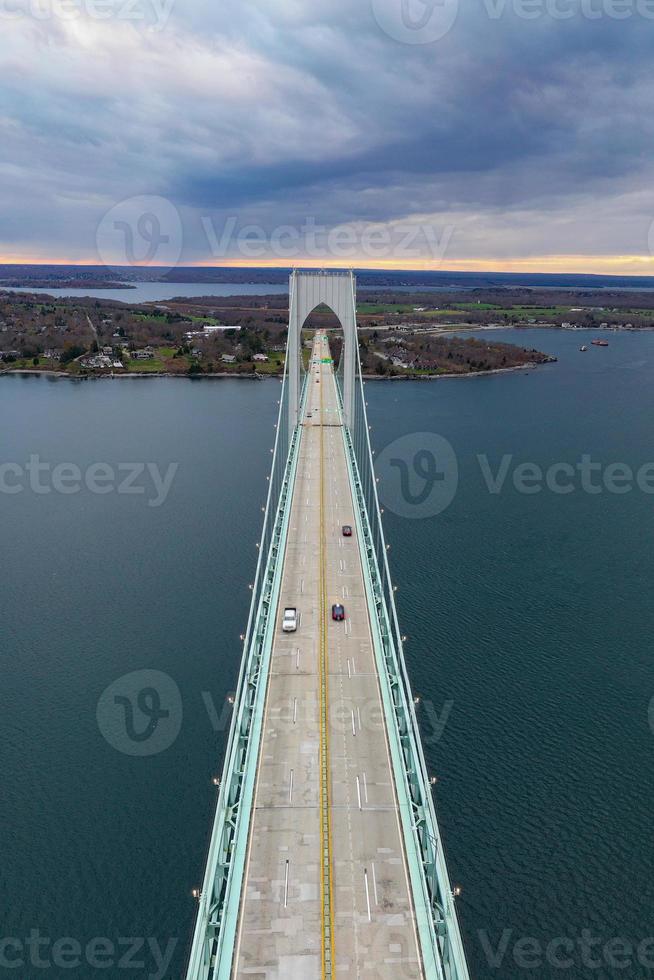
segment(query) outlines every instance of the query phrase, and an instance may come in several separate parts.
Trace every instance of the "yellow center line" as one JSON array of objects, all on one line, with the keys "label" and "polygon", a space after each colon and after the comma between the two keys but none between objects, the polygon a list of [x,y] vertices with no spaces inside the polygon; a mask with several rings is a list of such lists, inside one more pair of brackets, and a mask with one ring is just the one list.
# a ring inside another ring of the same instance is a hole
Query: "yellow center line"
[{"label": "yellow center line", "polygon": [[321,365],[320,372],[320,532],[320,747],[320,765],[321,769],[320,792],[321,860],[322,963],[322,980],[335,976],[335,942],[333,924],[332,838],[331,831],[328,708],[328,687],[326,619],[327,607],[325,549],[324,503],[324,470],[323,373]]}]

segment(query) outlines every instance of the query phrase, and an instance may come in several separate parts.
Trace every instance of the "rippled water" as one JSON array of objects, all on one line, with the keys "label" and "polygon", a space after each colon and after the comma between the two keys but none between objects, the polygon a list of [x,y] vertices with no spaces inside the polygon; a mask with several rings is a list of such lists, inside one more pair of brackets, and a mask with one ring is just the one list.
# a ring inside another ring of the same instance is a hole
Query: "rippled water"
[{"label": "rippled water", "polygon": [[[449,439],[458,459],[459,484],[451,506],[429,519],[399,518],[388,503],[385,516],[410,671],[421,705],[429,766],[439,776],[438,805],[452,876],[464,889],[458,903],[474,977],[648,977],[633,954],[626,969],[586,966],[578,947],[564,971],[547,963],[530,970],[513,951],[514,942],[532,936],[542,944],[589,929],[604,943],[621,935],[636,943],[652,934],[652,834],[654,738],[647,719],[654,683],[652,656],[654,497],[641,493],[519,494],[512,483],[513,467],[522,462],[576,464],[584,453],[605,464],[621,460],[636,468],[654,458],[654,334],[610,335],[610,347],[580,354],[578,335],[525,330],[506,337],[556,353],[560,362],[532,372],[436,383],[370,383],[366,389],[377,450],[403,435],[430,430]],[[0,653],[3,671],[0,758],[4,780],[0,796],[2,936],[28,938],[31,928],[52,939],[106,937],[116,944],[131,936],[178,942],[167,977],[182,972],[195,907],[189,890],[199,883],[224,732],[214,724],[234,683],[255,558],[279,383],[212,382],[169,379],[94,384],[12,377],[0,380],[1,458],[22,466],[37,453],[42,463],[74,462],[86,474],[92,463],[151,462],[164,474],[171,463],[180,464],[164,504],[152,508],[153,487],[141,478],[145,494],[0,493]],[[139,669],[160,669],[176,680],[184,706],[180,733],[171,748],[141,759],[116,750],[97,728],[96,707],[104,689],[122,675]],[[1,969],[0,976],[143,977],[156,969],[148,946],[140,969],[94,969],[86,959],[78,968]],[[512,457],[503,491],[489,494],[477,457],[482,453],[494,474],[505,454]],[[495,967],[485,949],[498,947],[504,933],[507,952]]]},{"label": "rippled water", "polygon": [[[585,928],[604,943],[619,936],[637,944],[652,934],[652,835],[654,736],[647,719],[654,688],[653,653],[654,497],[635,490],[626,494],[518,493],[509,478],[501,494],[489,493],[476,456],[486,455],[495,475],[505,454],[514,456],[510,466],[532,461],[545,470],[558,461],[575,465],[585,453],[600,463],[626,462],[635,469],[654,459],[654,334],[609,335],[610,348],[578,352],[589,336],[534,330],[492,335],[558,354],[560,362],[531,372],[438,383],[367,385],[377,447],[400,435],[428,429],[447,437],[459,458],[459,488],[451,507],[431,520],[399,519],[385,508],[403,627],[410,636],[407,655],[415,689],[432,701],[437,714],[450,710],[442,739],[427,746],[428,760],[439,777],[439,809],[453,878],[463,886],[460,908],[473,975],[479,977],[562,976],[651,976],[632,954],[624,971],[593,949],[599,972],[576,945],[567,971],[553,966],[543,956],[525,960],[511,953],[516,940],[533,936],[543,947],[560,936],[578,939]],[[511,930],[506,956],[495,969],[484,950],[497,947],[505,930]],[[539,969],[527,971],[524,962],[541,962]],[[423,710],[426,734],[435,731]]]}]

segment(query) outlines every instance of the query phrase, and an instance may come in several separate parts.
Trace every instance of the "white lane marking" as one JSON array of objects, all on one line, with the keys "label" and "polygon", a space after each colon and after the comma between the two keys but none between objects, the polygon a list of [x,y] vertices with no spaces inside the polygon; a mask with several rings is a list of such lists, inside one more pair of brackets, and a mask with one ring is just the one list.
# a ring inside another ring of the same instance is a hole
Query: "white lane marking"
[{"label": "white lane marking", "polygon": [[353,709],[351,712],[351,718],[352,730],[353,736],[356,736],[355,720],[354,711]]},{"label": "white lane marking", "polygon": [[361,792],[360,785],[360,781],[359,776],[356,776],[357,795],[358,801],[358,806],[359,810],[362,810]]},{"label": "white lane marking", "polygon": [[292,801],[293,785],[294,776],[294,772],[293,769],[290,770],[289,793],[289,803],[293,802]]},{"label": "white lane marking", "polygon": [[365,770],[363,773],[364,795],[365,802],[368,803],[368,795],[367,780]]},{"label": "white lane marking", "polygon": [[301,579],[301,583],[300,588],[301,594],[304,594],[304,579]]},{"label": "white lane marking", "polygon": [[295,725],[297,721],[297,697],[294,698],[293,717],[293,724]]},{"label": "white lane marking", "polygon": [[289,860],[287,859],[285,863],[285,877],[284,900],[284,908],[287,908],[288,904],[288,894],[289,872]]},{"label": "white lane marking", "polygon": [[353,673],[356,673],[356,670],[354,657],[352,657],[352,669]]},{"label": "white lane marking", "polygon": [[376,905],[379,905],[377,887],[375,868],[374,862],[372,862],[371,867],[372,871],[373,885],[373,890],[375,902]]},{"label": "white lane marking", "polygon": [[351,670],[351,666],[349,658],[347,661],[348,676],[350,680],[352,675]]},{"label": "white lane marking", "polygon": [[296,653],[296,670],[299,670],[300,656],[300,650],[301,649],[297,648]]},{"label": "white lane marking", "polygon": [[368,878],[367,869],[364,869],[364,877],[366,896],[367,907],[368,921],[371,921],[371,914],[370,899],[368,882]]},{"label": "white lane marking", "polygon": [[357,706],[357,714],[358,726],[360,732],[362,728],[361,719],[360,708],[361,707]]}]

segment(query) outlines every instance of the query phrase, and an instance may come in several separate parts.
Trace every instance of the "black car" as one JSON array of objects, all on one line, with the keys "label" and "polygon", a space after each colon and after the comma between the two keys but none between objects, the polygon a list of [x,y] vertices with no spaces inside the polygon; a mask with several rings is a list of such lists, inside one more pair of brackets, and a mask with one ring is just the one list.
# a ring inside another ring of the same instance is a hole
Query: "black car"
[{"label": "black car", "polygon": [[352,527],[349,525],[343,525],[342,530],[342,535],[345,537],[351,537],[352,535]]},{"label": "black car", "polygon": [[332,605],[332,619],[336,621],[343,621],[345,618],[345,610],[343,605],[338,603]]}]

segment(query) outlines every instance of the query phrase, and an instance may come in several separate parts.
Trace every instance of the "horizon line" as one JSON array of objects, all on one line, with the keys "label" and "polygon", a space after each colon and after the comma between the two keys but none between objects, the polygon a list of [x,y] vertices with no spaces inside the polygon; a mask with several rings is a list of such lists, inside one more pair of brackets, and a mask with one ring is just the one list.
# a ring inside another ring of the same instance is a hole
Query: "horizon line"
[{"label": "horizon line", "polygon": [[483,273],[502,275],[562,275],[615,276],[626,278],[654,278],[654,256],[615,256],[557,255],[501,260],[476,258],[447,263],[431,264],[417,260],[412,263],[393,260],[336,262],[332,260],[307,259],[284,263],[277,258],[245,261],[225,259],[222,263],[201,261],[194,263],[158,266],[151,263],[117,263],[108,265],[97,260],[81,259],[6,256],[0,255],[0,266],[55,266],[105,269],[110,272],[119,269],[151,270],[198,269],[267,269],[271,270],[318,269],[347,269],[365,272],[397,272],[459,274]]}]

